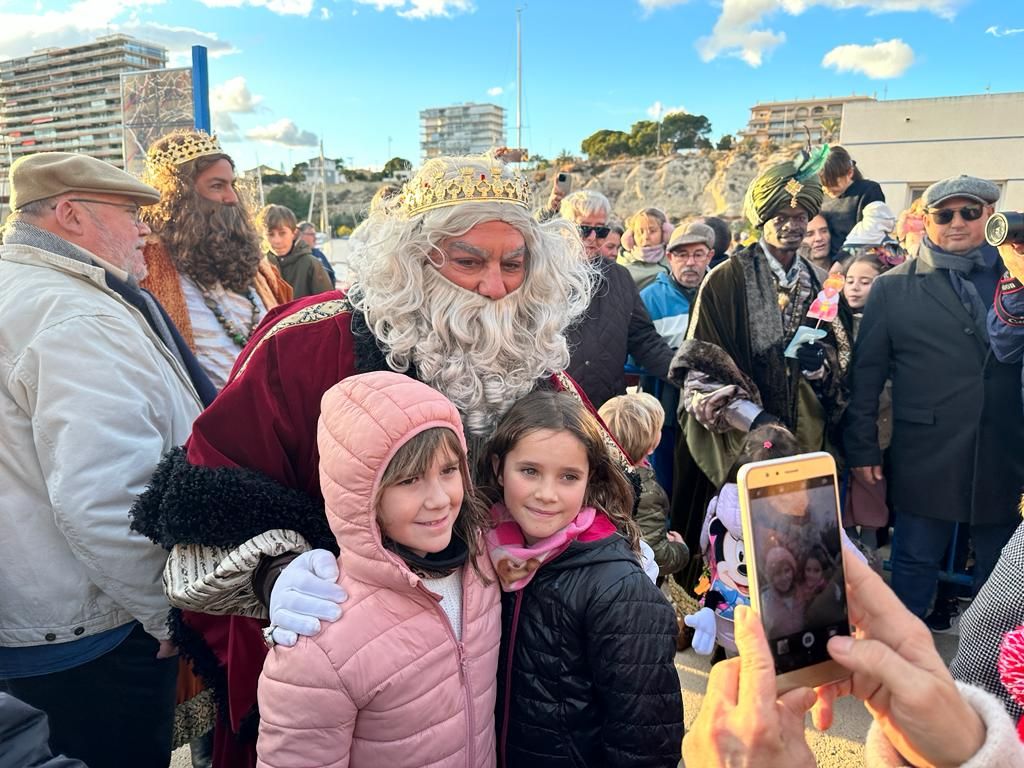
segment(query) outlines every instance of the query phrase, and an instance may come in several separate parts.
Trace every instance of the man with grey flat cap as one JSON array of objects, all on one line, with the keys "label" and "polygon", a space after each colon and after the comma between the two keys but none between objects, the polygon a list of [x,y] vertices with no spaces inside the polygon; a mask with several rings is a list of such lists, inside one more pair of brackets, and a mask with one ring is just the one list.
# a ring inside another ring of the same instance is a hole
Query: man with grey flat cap
[{"label": "man with grey flat cap", "polygon": [[142,250],[148,229],[139,216],[140,207],[158,202],[158,192],[115,167],[83,155],[53,152],[20,157],[10,170],[11,209],[0,244],[0,498],[0,688],[48,714],[52,748],[91,766],[168,766],[178,664],[166,625],[168,609],[161,578],[167,553],[130,529],[128,511],[164,453],[185,440],[202,405],[165,315],[136,285],[145,272]]},{"label": "man with grey flat cap", "polygon": [[[994,356],[986,320],[1004,267],[997,250],[985,242],[984,226],[999,196],[999,188],[984,179],[963,175],[936,182],[924,192],[925,235],[917,258],[900,265],[877,280],[869,296],[855,348],[851,398],[844,437],[848,462],[867,484],[881,479],[882,454],[877,439],[878,399],[887,378],[893,381],[893,428],[889,492],[895,517],[892,588],[912,612],[924,619],[935,594],[939,565],[950,543],[956,523],[969,524],[975,552],[974,591],[983,584],[1020,519],[1016,509],[1024,483],[1024,453],[1013,448],[1024,441],[1024,418],[1020,383],[1021,363],[1002,363]],[[934,631],[951,630],[957,614],[955,599],[938,599],[926,621]]]}]

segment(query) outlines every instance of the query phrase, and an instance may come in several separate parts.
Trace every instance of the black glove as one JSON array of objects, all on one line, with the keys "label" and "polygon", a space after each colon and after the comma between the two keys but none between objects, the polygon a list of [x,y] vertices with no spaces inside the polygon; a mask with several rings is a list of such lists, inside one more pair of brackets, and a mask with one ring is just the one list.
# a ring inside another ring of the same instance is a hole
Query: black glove
[{"label": "black glove", "polygon": [[752,431],[760,427],[768,425],[776,425],[783,426],[780,419],[767,411],[763,411],[756,416],[750,425],[749,431]]},{"label": "black glove", "polygon": [[820,370],[824,364],[825,358],[825,348],[818,342],[808,342],[799,346],[796,352],[797,359],[803,372],[812,374]]}]

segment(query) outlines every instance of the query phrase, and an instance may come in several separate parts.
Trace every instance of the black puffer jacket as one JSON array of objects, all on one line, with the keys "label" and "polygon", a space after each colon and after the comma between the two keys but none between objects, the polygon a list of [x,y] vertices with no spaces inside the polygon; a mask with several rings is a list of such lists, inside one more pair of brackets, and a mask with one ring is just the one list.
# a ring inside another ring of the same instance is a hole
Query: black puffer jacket
[{"label": "black puffer jacket", "polygon": [[596,409],[609,399],[626,392],[624,368],[628,354],[632,356],[647,372],[665,381],[673,353],[654,327],[633,280],[625,267],[601,257],[595,261],[600,274],[586,316],[566,333],[571,357],[567,372],[582,388]]},{"label": "black puffer jacket", "polygon": [[572,544],[562,555],[542,567],[523,591],[503,594],[502,633],[497,695],[498,765],[507,768],[650,766],[675,768],[681,759],[683,716],[680,682],[674,666],[677,626],[672,608],[643,571],[625,539],[617,534],[598,541]]}]

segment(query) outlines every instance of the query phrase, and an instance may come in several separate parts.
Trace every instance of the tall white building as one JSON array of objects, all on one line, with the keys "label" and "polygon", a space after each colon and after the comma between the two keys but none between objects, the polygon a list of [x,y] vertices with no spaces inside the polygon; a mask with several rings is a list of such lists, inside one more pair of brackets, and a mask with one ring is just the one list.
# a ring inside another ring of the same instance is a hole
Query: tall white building
[{"label": "tall white building", "polygon": [[[12,157],[42,151],[77,151],[122,167],[122,109],[120,77],[122,73],[166,68],[167,50],[125,35],[118,34],[102,37],[89,43],[72,47],[43,49],[25,57],[0,61],[0,143],[9,146]],[[7,177],[8,151],[4,146],[0,156],[0,173]]]},{"label": "tall white building", "polygon": [[468,154],[482,153],[505,144],[505,111],[502,107],[492,104],[465,103],[446,107],[424,109],[420,112],[421,134],[421,152],[423,161],[443,155]]}]

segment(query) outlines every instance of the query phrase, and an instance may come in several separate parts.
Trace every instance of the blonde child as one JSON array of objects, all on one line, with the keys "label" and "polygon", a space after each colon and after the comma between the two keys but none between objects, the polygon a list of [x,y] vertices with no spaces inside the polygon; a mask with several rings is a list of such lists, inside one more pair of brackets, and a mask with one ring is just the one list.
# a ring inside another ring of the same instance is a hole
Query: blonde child
[{"label": "blonde child", "polygon": [[656,208],[644,208],[626,220],[626,226],[621,242],[621,254],[617,261],[628,269],[640,291],[655,280],[660,273],[667,272],[665,260],[666,244],[673,230],[672,225],[664,212]]},{"label": "blonde child", "polygon": [[677,765],[683,731],[680,686],[674,663],[677,628],[673,610],[642,570],[638,560],[639,532],[630,516],[634,496],[629,482],[611,457],[601,426],[578,399],[567,393],[538,391],[518,401],[500,423],[485,453],[486,492],[497,527],[487,533],[487,545],[503,589],[503,631],[497,706],[498,764],[510,768],[550,765]]},{"label": "blonde child", "polygon": [[649,393],[638,392],[615,397],[600,407],[599,414],[620,445],[633,462],[641,480],[641,494],[635,520],[640,528],[643,539],[651,548],[661,577],[676,573],[686,566],[690,557],[689,549],[678,532],[667,529],[670,512],[670,502],[665,490],[660,486],[648,458],[653,453],[661,439],[665,413],[659,401]]},{"label": "blonde child", "polygon": [[311,248],[304,239],[298,236],[297,220],[295,214],[285,206],[271,204],[263,207],[257,215],[256,224],[269,248],[266,254],[267,260],[280,271],[283,278],[292,286],[295,299],[332,290],[333,284],[323,267],[313,254]]},{"label": "blonde child", "polygon": [[327,517],[342,552],[341,584],[348,593],[344,620],[328,625],[315,637],[303,637],[291,648],[278,645],[268,654],[259,683],[260,734],[257,746],[259,766],[287,768],[314,766],[402,766],[487,767],[495,765],[494,707],[500,624],[499,595],[488,558],[476,558],[482,547],[481,532],[488,523],[486,508],[472,496],[460,415],[446,397],[404,375],[381,372],[349,377],[325,393],[318,428],[321,480]]}]

